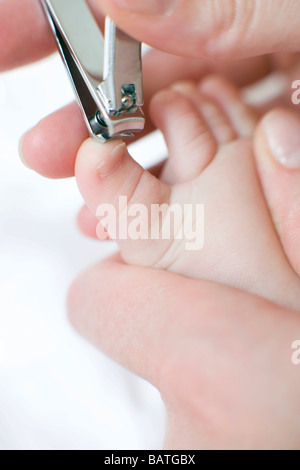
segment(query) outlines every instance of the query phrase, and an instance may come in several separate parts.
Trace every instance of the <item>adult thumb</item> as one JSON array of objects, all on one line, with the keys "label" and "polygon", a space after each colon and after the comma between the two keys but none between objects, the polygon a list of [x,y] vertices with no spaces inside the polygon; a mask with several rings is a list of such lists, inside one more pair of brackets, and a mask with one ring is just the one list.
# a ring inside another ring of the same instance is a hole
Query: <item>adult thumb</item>
[{"label": "adult thumb", "polygon": [[300,16],[300,2],[292,0],[124,0],[95,0],[91,2],[114,19],[121,28],[134,37],[166,52],[193,58],[209,57],[215,59],[233,59],[247,57],[285,50],[300,50],[300,39],[298,23]]}]

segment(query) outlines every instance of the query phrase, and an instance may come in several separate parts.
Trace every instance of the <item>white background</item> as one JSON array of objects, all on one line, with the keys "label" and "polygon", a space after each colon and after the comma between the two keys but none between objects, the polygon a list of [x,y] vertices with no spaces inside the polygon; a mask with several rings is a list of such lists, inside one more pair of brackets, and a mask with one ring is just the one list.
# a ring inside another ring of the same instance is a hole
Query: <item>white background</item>
[{"label": "white background", "polygon": [[[65,303],[68,287],[74,277],[83,269],[109,254],[107,246],[83,237],[77,230],[75,219],[82,202],[74,180],[54,181],[46,180],[23,166],[18,157],[18,140],[23,133],[45,115],[73,99],[73,94],[59,57],[55,56],[34,65],[0,75],[0,449],[153,449],[161,447],[163,438],[164,412],[158,392],[108,359],[79,337],[67,323]],[[149,160],[149,147],[153,153],[153,143],[134,145],[134,156],[144,161]],[[158,140],[155,151],[158,158],[164,148]]]}]

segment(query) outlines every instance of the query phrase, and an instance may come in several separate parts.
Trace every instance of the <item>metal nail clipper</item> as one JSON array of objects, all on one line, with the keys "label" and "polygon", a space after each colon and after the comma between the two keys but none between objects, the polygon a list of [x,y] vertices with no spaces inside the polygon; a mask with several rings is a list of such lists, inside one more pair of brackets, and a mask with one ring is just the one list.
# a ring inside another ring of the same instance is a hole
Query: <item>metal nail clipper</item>
[{"label": "metal nail clipper", "polygon": [[106,17],[105,26],[105,38],[85,0],[41,0],[56,40],[60,52],[69,74],[81,109],[90,134],[102,142],[116,138],[133,137],[135,132],[143,131],[145,119],[141,108],[143,104],[143,96],[141,54],[141,44],[117,28],[110,18]]}]

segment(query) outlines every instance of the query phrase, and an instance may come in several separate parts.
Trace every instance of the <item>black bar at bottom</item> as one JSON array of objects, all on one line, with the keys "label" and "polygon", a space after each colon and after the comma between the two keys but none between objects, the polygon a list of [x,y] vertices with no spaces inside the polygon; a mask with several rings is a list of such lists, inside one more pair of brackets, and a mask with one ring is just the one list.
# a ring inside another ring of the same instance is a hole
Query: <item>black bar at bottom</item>
[{"label": "black bar at bottom", "polygon": [[129,468],[141,468],[144,466],[154,467],[152,466],[179,466],[183,465],[191,468],[200,463],[200,451],[123,451],[100,451],[100,462],[106,466],[125,466]]}]

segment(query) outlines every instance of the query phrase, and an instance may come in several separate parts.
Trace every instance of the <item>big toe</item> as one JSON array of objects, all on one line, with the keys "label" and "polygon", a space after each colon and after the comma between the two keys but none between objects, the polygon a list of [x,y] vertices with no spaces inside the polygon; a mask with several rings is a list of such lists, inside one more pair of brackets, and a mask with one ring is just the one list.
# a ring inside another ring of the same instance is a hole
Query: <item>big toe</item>
[{"label": "big toe", "polygon": [[84,199],[92,214],[96,215],[99,221],[97,232],[99,238],[104,239],[108,236],[118,242],[123,257],[128,263],[145,266],[152,266],[158,263],[168,249],[172,240],[152,240],[151,236],[153,228],[152,223],[152,207],[169,204],[171,189],[136,163],[129,154],[125,144],[120,141],[113,141],[102,145],[89,138],[82,146],[79,151],[76,162],[75,172],[78,185]]}]

